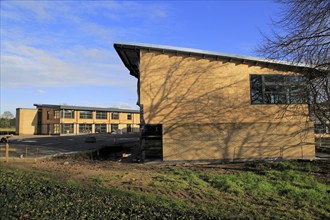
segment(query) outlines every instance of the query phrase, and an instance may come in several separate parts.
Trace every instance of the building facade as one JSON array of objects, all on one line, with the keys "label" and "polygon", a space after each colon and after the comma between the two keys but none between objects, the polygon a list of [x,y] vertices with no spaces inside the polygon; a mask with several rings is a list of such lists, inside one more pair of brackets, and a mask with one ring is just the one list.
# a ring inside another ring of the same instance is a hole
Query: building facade
[{"label": "building facade", "polygon": [[[68,135],[73,135],[93,133],[109,133],[116,132],[122,133],[139,132],[140,116],[138,110],[134,110],[114,108],[100,108],[92,107],[74,106],[58,105],[36,104],[35,103],[36,109],[17,109],[16,114],[18,124],[16,133],[20,135],[31,134],[45,134]],[[27,121],[26,118],[30,118]]]},{"label": "building facade", "polygon": [[115,49],[132,76],[136,77],[138,81],[138,93],[141,118],[142,140],[141,151],[144,158],[157,158],[166,161],[208,161],[239,160],[269,158],[282,158],[291,159],[315,157],[313,122],[309,118],[308,106],[302,95],[304,91],[301,86],[303,79],[299,73],[303,66],[293,66],[289,63],[273,61],[257,58],[184,48],[134,43],[114,43]]},{"label": "building facade", "polygon": [[38,126],[37,114],[38,110],[36,109],[21,108],[17,108],[16,111],[16,134],[36,134],[37,132],[37,124]]}]

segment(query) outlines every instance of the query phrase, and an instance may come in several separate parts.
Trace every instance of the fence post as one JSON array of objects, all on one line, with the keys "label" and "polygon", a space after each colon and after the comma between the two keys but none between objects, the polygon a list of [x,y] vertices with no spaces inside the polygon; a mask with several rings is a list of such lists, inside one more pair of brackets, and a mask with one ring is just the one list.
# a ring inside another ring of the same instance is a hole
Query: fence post
[{"label": "fence post", "polygon": [[10,144],[6,143],[5,151],[6,157],[6,162],[10,161],[9,160],[9,145]]}]

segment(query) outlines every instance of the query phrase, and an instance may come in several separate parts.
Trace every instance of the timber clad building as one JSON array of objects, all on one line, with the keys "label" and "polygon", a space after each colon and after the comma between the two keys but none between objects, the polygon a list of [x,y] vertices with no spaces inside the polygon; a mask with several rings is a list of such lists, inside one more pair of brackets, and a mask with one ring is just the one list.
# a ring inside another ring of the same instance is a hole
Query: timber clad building
[{"label": "timber clad building", "polygon": [[231,160],[270,158],[315,158],[313,122],[309,119],[308,105],[306,103],[303,85],[304,80],[299,74],[306,66],[294,65],[284,62],[200,50],[136,43],[114,43],[115,49],[132,76],[136,77],[138,81],[138,104],[140,108],[142,136],[142,154],[145,159],[152,158],[158,158],[166,161],[215,160]]},{"label": "timber clad building", "polygon": [[63,135],[68,134],[74,135],[90,133],[109,133],[120,130],[124,133],[139,132],[140,115],[138,110],[134,110],[114,108],[102,108],[77,106],[55,105],[35,104],[36,109],[30,109],[18,108],[16,111],[17,124],[16,133],[20,135],[35,134],[59,134]]}]

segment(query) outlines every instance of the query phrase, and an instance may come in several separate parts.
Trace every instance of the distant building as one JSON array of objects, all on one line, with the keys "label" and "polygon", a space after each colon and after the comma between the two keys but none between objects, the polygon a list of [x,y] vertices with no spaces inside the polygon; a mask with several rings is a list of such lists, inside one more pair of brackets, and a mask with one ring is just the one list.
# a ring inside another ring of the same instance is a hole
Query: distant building
[{"label": "distant building", "polygon": [[37,132],[37,127],[38,123],[37,116],[38,109],[21,108],[17,108],[16,111],[16,134],[36,134]]},{"label": "distant building", "polygon": [[36,109],[16,108],[16,114],[17,122],[16,133],[20,135],[45,134],[53,134],[64,135],[68,134],[75,135],[90,133],[109,133],[117,131],[124,133],[137,132],[139,131],[140,117],[138,110],[123,109],[115,108],[104,108],[77,106],[57,105],[39,104],[35,104]]},{"label": "distant building", "polygon": [[155,158],[167,161],[212,161],[256,159],[267,158],[271,159],[282,158],[288,159],[313,158],[315,154],[313,122],[308,117],[309,113],[304,94],[303,83],[303,77],[299,74],[308,67],[301,65],[293,65],[287,62],[276,61],[259,58],[177,47],[135,43],[114,43],[115,49],[132,76],[136,77],[138,81],[138,104],[141,110],[141,152],[144,159]]}]

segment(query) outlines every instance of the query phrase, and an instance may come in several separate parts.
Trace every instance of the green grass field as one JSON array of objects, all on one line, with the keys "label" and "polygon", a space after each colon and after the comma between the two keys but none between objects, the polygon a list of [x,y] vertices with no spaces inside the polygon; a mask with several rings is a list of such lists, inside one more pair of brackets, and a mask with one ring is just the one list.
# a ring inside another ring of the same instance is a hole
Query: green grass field
[{"label": "green grass field", "polygon": [[[58,178],[59,173],[53,172],[42,172],[35,169],[29,170],[23,170],[7,166],[0,169],[0,213],[2,213],[2,219],[28,218],[35,219],[234,219],[240,218],[267,219],[330,219],[330,205],[329,162],[292,162],[254,163],[240,165],[239,169],[232,172],[219,173],[217,168],[199,169],[193,166],[186,167],[168,166],[160,169],[145,165],[139,170],[122,170],[122,166],[114,171],[118,174],[101,175],[109,171],[105,169],[83,180],[76,178],[71,174],[65,177]],[[136,178],[125,179],[125,175],[132,175],[137,172],[141,172],[148,168],[148,179],[141,177],[141,182],[137,183]]]}]

